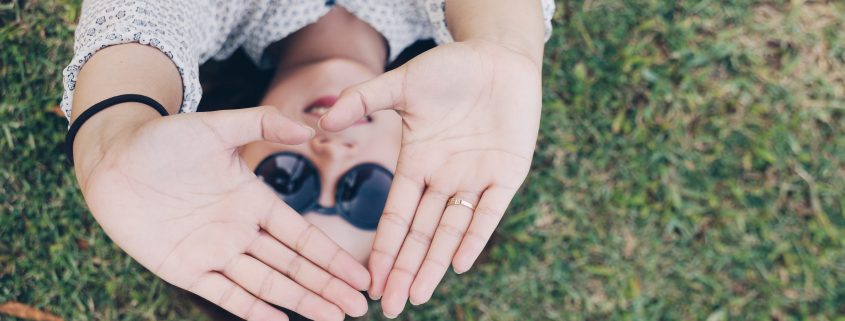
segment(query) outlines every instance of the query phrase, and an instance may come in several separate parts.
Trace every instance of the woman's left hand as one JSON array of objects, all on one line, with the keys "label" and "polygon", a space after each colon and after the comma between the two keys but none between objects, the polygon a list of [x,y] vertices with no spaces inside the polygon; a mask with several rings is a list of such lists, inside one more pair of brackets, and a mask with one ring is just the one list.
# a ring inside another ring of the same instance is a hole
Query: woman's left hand
[{"label": "woman's left hand", "polygon": [[[489,240],[514,195],[527,176],[537,137],[541,108],[541,67],[522,53],[489,41],[468,41],[442,45],[417,57],[401,67],[372,80],[347,89],[319,124],[326,131],[340,131],[366,115],[384,109],[395,109],[403,118],[402,145],[395,176],[377,232],[369,264],[372,282],[369,294],[377,300],[384,294],[383,309],[386,316],[395,317],[402,311],[409,296],[413,305],[427,302],[451,263],[457,273],[468,271]],[[465,206],[445,204],[453,196],[474,204],[474,211]]]}]

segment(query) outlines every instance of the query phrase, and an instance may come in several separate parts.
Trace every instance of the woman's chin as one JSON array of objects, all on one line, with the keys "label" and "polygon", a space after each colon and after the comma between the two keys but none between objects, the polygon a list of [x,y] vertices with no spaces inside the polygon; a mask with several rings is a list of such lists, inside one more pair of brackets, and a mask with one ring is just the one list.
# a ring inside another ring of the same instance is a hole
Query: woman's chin
[{"label": "woman's chin", "polygon": [[375,231],[363,230],[352,225],[338,215],[328,215],[312,212],[308,212],[302,216],[309,222],[317,227],[336,243],[349,253],[361,263],[365,265],[371,251],[373,242],[375,235]]}]

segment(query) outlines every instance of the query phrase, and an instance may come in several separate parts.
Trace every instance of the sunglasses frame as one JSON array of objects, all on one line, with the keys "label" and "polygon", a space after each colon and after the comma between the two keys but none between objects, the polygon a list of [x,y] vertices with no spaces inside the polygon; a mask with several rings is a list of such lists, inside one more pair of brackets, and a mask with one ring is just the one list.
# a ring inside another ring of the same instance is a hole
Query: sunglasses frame
[{"label": "sunglasses frame", "polygon": [[[287,151],[283,151],[270,154],[256,166],[253,172],[278,194],[284,201],[284,195],[278,192],[274,186],[264,180],[263,176],[258,175],[257,171],[268,162],[275,161],[277,157],[284,156],[289,156],[306,162],[307,166],[313,168],[316,179],[316,187],[319,192],[317,197],[302,209],[296,209],[301,215],[308,212],[314,212],[325,215],[337,215],[341,217],[346,221],[359,229],[368,230],[375,230],[379,221],[372,223],[363,222],[354,218],[349,211],[343,209],[338,200],[346,188],[338,184],[356,171],[364,169],[371,169],[385,174],[390,178],[391,184],[394,177],[393,173],[384,167],[378,164],[369,162],[356,165],[339,176],[334,191],[334,206],[330,207],[324,207],[319,204],[319,197],[322,193],[322,184],[320,172],[316,165],[304,155],[295,152]],[[382,213],[378,213],[380,218]],[[390,188],[388,185],[388,192]]]}]

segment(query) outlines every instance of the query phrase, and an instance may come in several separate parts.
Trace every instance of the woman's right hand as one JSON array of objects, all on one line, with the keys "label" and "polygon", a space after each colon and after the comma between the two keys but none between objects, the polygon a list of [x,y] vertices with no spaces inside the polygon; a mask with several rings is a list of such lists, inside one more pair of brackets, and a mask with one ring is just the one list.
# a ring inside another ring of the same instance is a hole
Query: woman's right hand
[{"label": "woman's right hand", "polygon": [[[111,239],[141,264],[166,281],[197,294],[246,320],[286,320],[286,316],[272,305],[282,306],[315,320],[342,320],[345,314],[358,317],[367,311],[367,301],[358,290],[366,290],[370,282],[368,270],[278,198],[242,161],[237,150],[246,143],[261,140],[287,144],[299,144],[309,139],[313,131],[286,118],[273,106],[206,113],[198,113],[159,117],[152,108],[140,106],[115,106],[92,118],[80,131],[75,144],[76,173],[86,201],[92,213]],[[122,122],[120,126],[109,124]]]}]

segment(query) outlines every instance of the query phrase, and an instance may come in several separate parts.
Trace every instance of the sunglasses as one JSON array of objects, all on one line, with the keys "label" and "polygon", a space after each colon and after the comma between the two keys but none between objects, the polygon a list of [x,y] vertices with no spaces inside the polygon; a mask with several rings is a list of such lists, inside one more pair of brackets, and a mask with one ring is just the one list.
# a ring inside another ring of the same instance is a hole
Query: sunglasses
[{"label": "sunglasses", "polygon": [[337,183],[335,194],[335,207],[323,207],[318,203],[321,192],[321,184],[319,172],[314,164],[302,155],[290,152],[280,152],[267,157],[256,167],[255,174],[273,189],[288,205],[299,213],[304,213],[312,211],[322,214],[331,215],[339,215],[355,227],[366,230],[375,230],[384,208],[393,175],[390,171],[379,165],[371,163],[366,163],[355,166],[342,175]]}]

